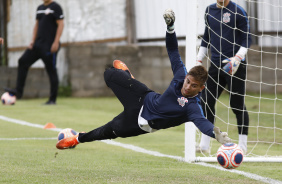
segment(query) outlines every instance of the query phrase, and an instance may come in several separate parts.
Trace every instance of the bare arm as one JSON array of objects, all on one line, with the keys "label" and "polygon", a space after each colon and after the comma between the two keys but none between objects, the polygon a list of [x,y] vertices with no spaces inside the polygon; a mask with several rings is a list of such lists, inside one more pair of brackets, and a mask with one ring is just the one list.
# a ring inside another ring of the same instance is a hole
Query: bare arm
[{"label": "bare arm", "polygon": [[57,25],[58,25],[56,33],[55,39],[51,47],[51,53],[57,52],[59,48],[59,44],[60,38],[62,34],[64,26],[64,22],[63,19],[60,19],[56,21]]},{"label": "bare arm", "polygon": [[37,35],[38,27],[38,21],[37,19],[33,29],[33,33],[32,40],[29,46],[27,47],[30,49],[32,49]]},{"label": "bare arm", "polygon": [[4,39],[0,37],[0,44],[4,44]]}]

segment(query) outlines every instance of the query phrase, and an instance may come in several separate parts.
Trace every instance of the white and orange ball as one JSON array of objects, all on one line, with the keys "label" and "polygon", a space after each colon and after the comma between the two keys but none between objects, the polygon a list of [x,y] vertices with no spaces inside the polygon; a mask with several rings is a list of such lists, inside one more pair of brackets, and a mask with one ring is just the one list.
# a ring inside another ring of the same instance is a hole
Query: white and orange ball
[{"label": "white and orange ball", "polygon": [[16,101],[16,96],[8,92],[6,92],[2,94],[1,99],[3,105],[14,105]]},{"label": "white and orange ball", "polygon": [[[58,141],[59,141],[66,138],[71,137],[78,134],[77,133],[77,132],[70,128],[66,128],[66,129],[61,130],[58,135]],[[74,146],[70,148],[75,148],[75,146]]]},{"label": "white and orange ball", "polygon": [[220,165],[224,168],[229,169],[234,169],[240,166],[240,165],[243,161],[243,152],[242,150],[237,144],[233,143],[226,143],[228,144],[224,144],[218,149],[217,154],[217,160]]}]

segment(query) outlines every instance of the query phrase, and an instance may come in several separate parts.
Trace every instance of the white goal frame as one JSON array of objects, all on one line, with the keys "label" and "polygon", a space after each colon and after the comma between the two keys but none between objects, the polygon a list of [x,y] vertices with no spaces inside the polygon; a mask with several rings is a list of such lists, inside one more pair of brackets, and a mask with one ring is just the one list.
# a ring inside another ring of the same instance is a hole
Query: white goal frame
[{"label": "white goal frame", "polygon": [[[186,67],[188,72],[196,63],[196,58],[197,52],[196,48],[197,42],[197,1],[193,0],[188,2],[186,7],[187,11],[187,21],[186,46],[186,52],[185,50],[186,58]],[[192,122],[189,122],[185,123],[185,161],[188,162],[217,162],[217,161],[216,157],[196,157],[196,127]],[[282,162],[282,157],[265,157],[261,156],[263,157],[244,157],[244,162]]]}]

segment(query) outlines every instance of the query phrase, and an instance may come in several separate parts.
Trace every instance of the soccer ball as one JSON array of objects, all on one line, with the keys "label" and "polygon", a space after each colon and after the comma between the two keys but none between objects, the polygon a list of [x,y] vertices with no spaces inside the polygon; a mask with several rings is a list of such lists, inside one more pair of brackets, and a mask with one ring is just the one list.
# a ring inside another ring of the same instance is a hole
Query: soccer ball
[{"label": "soccer ball", "polygon": [[[77,132],[70,128],[66,128],[66,129],[61,130],[58,135],[58,141],[59,141],[65,138],[71,137],[78,134],[77,133]],[[75,146],[71,147],[69,148],[75,148]]]},{"label": "soccer ball", "polygon": [[218,149],[217,154],[217,160],[220,165],[224,168],[229,169],[234,169],[238,167],[239,167],[243,160],[243,152],[239,146],[237,144],[233,143],[226,143],[228,144],[224,144]]},{"label": "soccer ball", "polygon": [[12,93],[6,92],[2,94],[1,99],[3,105],[14,105],[16,101],[16,96],[11,94]]}]

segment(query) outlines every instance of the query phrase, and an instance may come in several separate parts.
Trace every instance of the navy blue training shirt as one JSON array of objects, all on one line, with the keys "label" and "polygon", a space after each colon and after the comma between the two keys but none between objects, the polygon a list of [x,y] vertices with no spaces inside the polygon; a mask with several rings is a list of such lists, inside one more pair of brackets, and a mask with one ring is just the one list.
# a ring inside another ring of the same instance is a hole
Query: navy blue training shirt
[{"label": "navy blue training shirt", "polygon": [[213,127],[215,126],[205,118],[203,114],[202,108],[200,104],[200,93],[194,97],[188,98],[183,97],[181,93],[181,89],[185,78],[187,73],[185,66],[182,61],[178,49],[178,45],[175,32],[172,34],[166,33],[166,44],[168,55],[170,60],[173,73],[174,77],[166,91],[162,94],[151,92],[147,94],[144,100],[144,104],[143,109],[141,116],[149,121],[151,128],[158,129],[165,129],[171,127],[177,126],[186,122],[191,121],[200,129],[200,131],[209,136],[214,138]]},{"label": "navy blue training shirt", "polygon": [[[241,46],[249,48],[251,44],[251,35],[249,34],[250,30],[249,23],[247,16],[247,14],[243,8],[235,3],[230,1],[226,8],[218,8],[216,3],[212,4],[206,8],[205,17],[205,22],[206,26],[202,42],[201,41],[201,46],[206,47],[211,47],[211,60],[218,66],[220,66],[220,61],[235,56],[240,47]],[[221,56],[220,51],[222,54]]]}]

